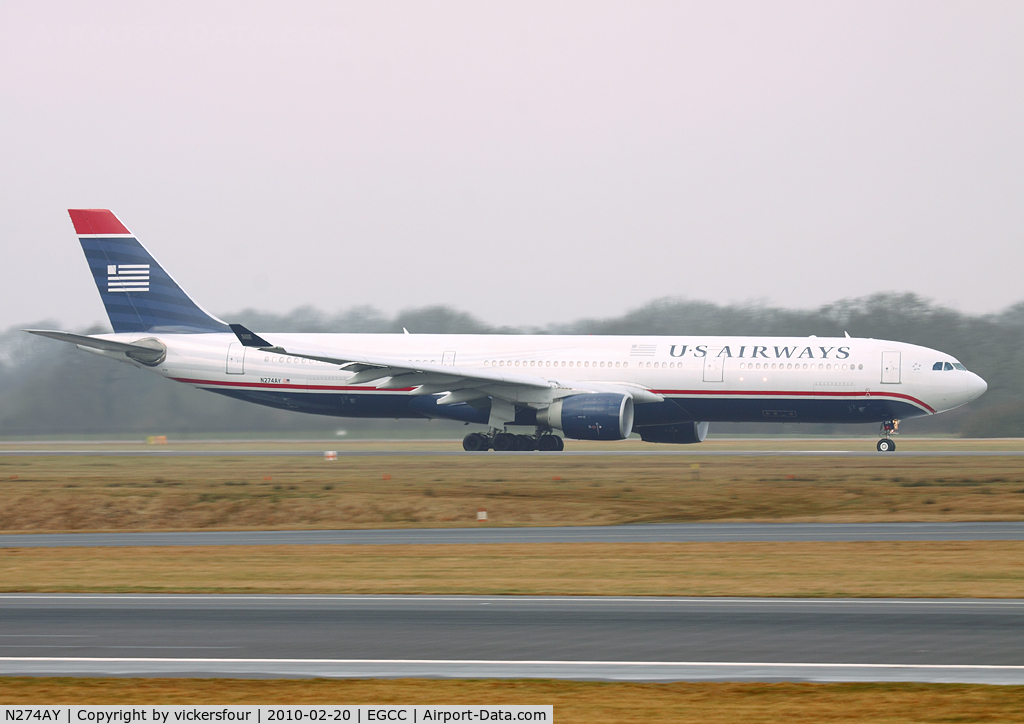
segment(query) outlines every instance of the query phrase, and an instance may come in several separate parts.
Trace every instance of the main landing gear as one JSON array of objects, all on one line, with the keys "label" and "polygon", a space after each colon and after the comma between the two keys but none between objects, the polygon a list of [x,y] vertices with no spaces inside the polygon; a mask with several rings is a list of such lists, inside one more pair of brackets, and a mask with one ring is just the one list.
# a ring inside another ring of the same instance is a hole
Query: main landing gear
[{"label": "main landing gear", "polygon": [[895,451],[896,447],[895,441],[891,439],[891,435],[898,434],[899,420],[889,420],[882,423],[880,431],[881,438],[877,443],[876,447],[879,452],[890,452]]},{"label": "main landing gear", "polygon": [[473,452],[486,451],[490,449],[501,452],[510,451],[560,451],[564,449],[564,443],[561,437],[553,434],[541,433],[534,435],[526,435],[492,431],[488,434],[482,433],[470,433],[464,438],[463,443],[464,450]]}]

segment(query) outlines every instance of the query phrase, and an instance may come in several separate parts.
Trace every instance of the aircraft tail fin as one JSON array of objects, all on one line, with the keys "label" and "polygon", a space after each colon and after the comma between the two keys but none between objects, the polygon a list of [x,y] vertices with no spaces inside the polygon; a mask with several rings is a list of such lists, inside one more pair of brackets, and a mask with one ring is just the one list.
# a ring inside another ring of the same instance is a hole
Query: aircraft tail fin
[{"label": "aircraft tail fin", "polygon": [[228,325],[206,311],[191,299],[157,261],[111,211],[104,209],[70,209],[69,213],[92,273],[112,327],[115,333],[142,332],[230,332]]}]

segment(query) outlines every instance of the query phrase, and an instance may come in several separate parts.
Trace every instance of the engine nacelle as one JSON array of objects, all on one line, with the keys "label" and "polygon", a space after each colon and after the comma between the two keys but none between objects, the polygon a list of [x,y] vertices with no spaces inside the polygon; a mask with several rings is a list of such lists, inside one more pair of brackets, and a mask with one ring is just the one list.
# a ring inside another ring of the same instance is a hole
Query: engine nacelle
[{"label": "engine nacelle", "polygon": [[706,437],[709,426],[709,422],[686,422],[667,425],[646,426],[637,428],[642,440],[646,442],[682,444],[702,443]]},{"label": "engine nacelle", "polygon": [[560,430],[569,438],[587,440],[616,440],[628,438],[631,433],[634,419],[632,399],[630,395],[610,393],[595,393],[569,396],[553,403],[546,409],[537,411],[537,424]]}]

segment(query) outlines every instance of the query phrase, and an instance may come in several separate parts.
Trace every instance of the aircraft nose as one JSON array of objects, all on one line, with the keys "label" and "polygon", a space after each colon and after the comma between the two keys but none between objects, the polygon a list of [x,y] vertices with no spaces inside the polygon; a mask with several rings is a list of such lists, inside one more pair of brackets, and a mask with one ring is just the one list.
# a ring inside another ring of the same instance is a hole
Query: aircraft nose
[{"label": "aircraft nose", "polygon": [[988,386],[984,379],[972,372],[969,375],[967,388],[968,388],[969,399],[973,400],[979,397],[987,391]]}]

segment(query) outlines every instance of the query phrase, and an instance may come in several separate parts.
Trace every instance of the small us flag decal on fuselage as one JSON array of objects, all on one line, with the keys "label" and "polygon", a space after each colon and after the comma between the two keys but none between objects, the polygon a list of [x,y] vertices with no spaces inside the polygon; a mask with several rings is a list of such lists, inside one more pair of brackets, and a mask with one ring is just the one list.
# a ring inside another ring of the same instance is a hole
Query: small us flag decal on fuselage
[{"label": "small us flag decal on fuselage", "polygon": [[107,265],[108,281],[107,292],[143,292],[149,290],[150,270],[150,264],[125,264],[115,265]]}]

